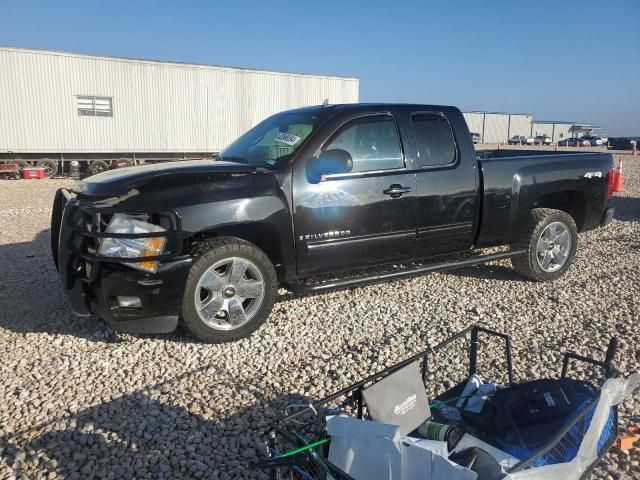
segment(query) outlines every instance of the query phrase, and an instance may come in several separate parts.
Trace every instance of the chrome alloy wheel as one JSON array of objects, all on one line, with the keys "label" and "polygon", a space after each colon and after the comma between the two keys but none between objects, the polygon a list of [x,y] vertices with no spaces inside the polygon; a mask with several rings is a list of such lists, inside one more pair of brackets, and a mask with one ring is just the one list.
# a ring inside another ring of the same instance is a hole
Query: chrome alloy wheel
[{"label": "chrome alloy wheel", "polygon": [[265,284],[262,274],[257,266],[248,259],[239,257],[230,257],[219,261],[206,270],[197,283],[194,299],[197,313],[205,324],[212,328],[220,330],[233,330],[243,325],[251,320],[259,310],[265,295]]},{"label": "chrome alloy wheel", "polygon": [[554,272],[561,268],[566,262],[572,247],[572,241],[569,229],[563,222],[551,222],[543,231],[538,240],[536,250],[536,258],[541,269],[549,273]]}]

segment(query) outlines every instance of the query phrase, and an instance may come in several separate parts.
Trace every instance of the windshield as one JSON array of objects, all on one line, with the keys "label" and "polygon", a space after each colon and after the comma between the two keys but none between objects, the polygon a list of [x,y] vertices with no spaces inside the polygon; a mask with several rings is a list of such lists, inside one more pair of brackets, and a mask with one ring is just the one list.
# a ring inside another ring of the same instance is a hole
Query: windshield
[{"label": "windshield", "polygon": [[239,138],[218,156],[219,160],[245,163],[261,167],[272,169],[283,163],[293,155],[304,141],[318,125],[319,119],[317,112],[285,112],[268,118],[251,129]]}]

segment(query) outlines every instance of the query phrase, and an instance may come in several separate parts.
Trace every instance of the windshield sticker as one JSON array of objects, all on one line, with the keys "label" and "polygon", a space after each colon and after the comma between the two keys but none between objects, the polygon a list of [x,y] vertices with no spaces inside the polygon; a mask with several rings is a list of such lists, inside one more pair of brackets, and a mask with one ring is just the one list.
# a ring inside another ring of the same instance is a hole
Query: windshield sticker
[{"label": "windshield sticker", "polygon": [[299,142],[302,138],[289,133],[281,132],[274,140],[274,141],[292,146]]},{"label": "windshield sticker", "polygon": [[272,160],[267,160],[266,163],[270,165],[274,165],[278,162],[276,160],[270,159]]}]

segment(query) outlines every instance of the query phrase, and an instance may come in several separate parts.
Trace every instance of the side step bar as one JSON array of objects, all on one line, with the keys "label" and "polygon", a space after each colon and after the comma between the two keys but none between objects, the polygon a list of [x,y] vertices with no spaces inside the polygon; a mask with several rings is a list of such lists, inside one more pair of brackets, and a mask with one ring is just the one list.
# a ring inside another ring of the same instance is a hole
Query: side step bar
[{"label": "side step bar", "polygon": [[366,284],[407,277],[415,275],[449,270],[471,266],[521,255],[526,253],[526,249],[519,249],[498,253],[485,255],[454,261],[436,263],[411,267],[401,270],[390,272],[367,275],[341,280],[330,281],[322,283],[307,285],[299,283],[297,284],[286,284],[285,287],[293,293],[301,295],[322,292],[330,290],[361,286]]}]

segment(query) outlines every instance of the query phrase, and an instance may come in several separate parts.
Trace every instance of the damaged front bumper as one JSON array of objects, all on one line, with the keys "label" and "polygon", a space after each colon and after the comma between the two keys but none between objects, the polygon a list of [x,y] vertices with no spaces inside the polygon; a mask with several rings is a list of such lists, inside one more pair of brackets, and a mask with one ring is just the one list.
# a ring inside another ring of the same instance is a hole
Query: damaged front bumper
[{"label": "damaged front bumper", "polygon": [[[192,262],[192,257],[182,254],[182,232],[178,213],[171,211],[161,211],[170,225],[168,231],[138,234],[120,234],[104,232],[100,221],[94,222],[96,216],[118,213],[136,214],[149,212],[133,212],[111,207],[105,208],[82,204],[68,190],[60,189],[56,194],[53,207],[51,227],[51,249],[67,299],[74,312],[82,317],[97,314],[117,330],[135,333],[166,333],[174,330],[177,325],[186,281]],[[160,235],[166,236],[166,248],[163,254],[152,257],[118,259],[99,255],[96,246],[102,238],[143,238]],[[155,273],[140,271],[121,264],[124,259],[128,262],[158,260],[159,264]],[[141,301],[135,307],[119,306],[118,297],[136,297]]]}]

